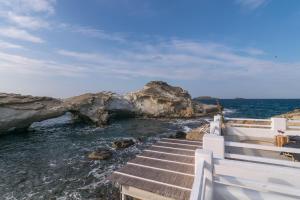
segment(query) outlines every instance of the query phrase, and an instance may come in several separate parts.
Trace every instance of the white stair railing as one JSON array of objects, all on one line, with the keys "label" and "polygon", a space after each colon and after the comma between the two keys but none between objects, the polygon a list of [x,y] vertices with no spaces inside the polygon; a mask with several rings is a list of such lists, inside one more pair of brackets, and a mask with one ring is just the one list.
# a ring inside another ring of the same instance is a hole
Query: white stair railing
[{"label": "white stair railing", "polygon": [[197,149],[195,153],[195,176],[191,194],[190,196],[190,200],[212,200],[213,187],[212,164],[212,152],[203,150],[201,149]]},{"label": "white stair railing", "polygon": [[[300,175],[297,173],[300,167],[300,163],[296,162],[259,156],[252,156],[240,154],[233,154],[229,152],[225,152],[225,147],[229,147],[247,149],[252,149],[260,151],[271,151],[275,152],[300,153],[300,149],[292,148],[271,146],[230,141],[226,141],[222,135],[228,135],[228,132],[222,133],[222,121],[220,116],[216,116],[210,124],[210,134],[205,134],[203,138],[203,150],[197,149],[195,157],[195,177],[190,200],[213,200],[214,193],[223,195],[221,191],[228,192],[228,196],[222,199],[231,199],[228,197],[239,197],[242,199],[252,194],[254,199],[256,195],[262,195],[263,199],[271,199],[284,197],[286,199],[296,199],[300,198],[298,194],[300,191],[299,181]],[[289,131],[288,127],[298,126],[299,121],[292,121],[280,118],[272,118],[267,120],[259,119],[250,119],[259,122],[253,127],[232,127],[231,134],[239,135],[242,131],[242,136],[255,136],[256,139],[265,136],[272,138],[276,135],[278,130],[284,130],[285,134],[300,135],[300,131]],[[235,121],[242,121],[247,119],[238,119],[234,118]],[[297,180],[292,179],[296,172]],[[283,183],[289,183],[294,185],[287,185]],[[226,126],[225,131],[229,131]],[[223,173],[219,174],[221,169]],[[249,165],[249,169],[245,168]],[[290,126],[288,123],[292,123]],[[256,125],[262,125],[261,127]]]},{"label": "white stair railing", "polygon": [[204,169],[205,160],[202,158],[200,158],[195,167],[196,170],[195,175],[194,181],[191,194],[190,196],[190,200],[203,200],[205,192],[204,193],[205,186]]},{"label": "white stair railing", "polygon": [[[265,145],[254,144],[244,143],[238,142],[226,141],[224,146],[230,147],[259,150],[266,151],[279,152],[277,153],[283,152],[287,153],[300,154],[300,149],[298,148],[281,147]],[[226,153],[225,154],[226,158],[242,160],[256,162],[273,164],[286,166],[295,167],[300,167],[300,162],[297,162],[279,159],[273,158],[269,158],[254,156],[240,154]]]},{"label": "white stair railing", "polygon": [[210,134],[221,135],[222,127],[222,119],[221,115],[217,115],[215,116],[214,117],[214,121],[210,122]]}]

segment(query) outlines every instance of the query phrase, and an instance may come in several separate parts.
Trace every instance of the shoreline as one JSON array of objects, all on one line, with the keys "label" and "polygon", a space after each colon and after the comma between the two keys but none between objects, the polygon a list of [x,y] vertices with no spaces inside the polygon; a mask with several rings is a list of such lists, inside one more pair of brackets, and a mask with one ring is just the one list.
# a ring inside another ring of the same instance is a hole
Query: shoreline
[{"label": "shoreline", "polygon": [[[51,196],[60,197],[64,195],[59,191],[65,191],[67,195],[81,195],[80,199],[88,199],[94,195],[102,197],[105,195],[111,195],[112,189],[107,186],[101,185],[105,174],[109,175],[112,171],[126,162],[126,160],[132,157],[151,144],[151,140],[159,139],[161,134],[165,137],[170,132],[176,133],[179,129],[183,130],[184,126],[192,127],[196,127],[197,122],[201,121],[196,118],[182,119],[154,119],[145,118],[143,119],[129,119],[118,121],[104,128],[97,128],[97,126],[91,126],[84,124],[77,124],[57,125],[54,123],[43,126],[43,121],[31,134],[10,134],[0,140],[1,147],[0,154],[4,156],[5,160],[0,166],[0,173],[4,173],[1,169],[5,169],[7,173],[0,176],[5,178],[3,184],[11,190],[15,195],[31,193],[29,186],[21,187],[25,183],[29,183],[35,180],[40,186],[40,190],[32,190],[39,195],[43,195],[46,199]],[[114,140],[124,138],[137,138],[142,136],[145,140],[145,146],[134,146],[122,151],[117,151],[112,159],[107,161],[91,161],[85,157],[96,148],[110,146]],[[25,181],[11,187],[11,185],[21,178]],[[28,171],[28,174],[19,174],[18,171]],[[53,190],[53,193],[46,193],[49,189]],[[46,175],[45,183],[41,178]],[[9,193],[0,193],[2,196]],[[253,112],[251,106],[249,111]],[[20,193],[21,188],[23,188],[22,192]],[[97,187],[98,181],[100,185]],[[83,187],[86,189],[78,189]],[[80,183],[80,188],[77,183]],[[157,135],[154,133],[161,133]]]}]

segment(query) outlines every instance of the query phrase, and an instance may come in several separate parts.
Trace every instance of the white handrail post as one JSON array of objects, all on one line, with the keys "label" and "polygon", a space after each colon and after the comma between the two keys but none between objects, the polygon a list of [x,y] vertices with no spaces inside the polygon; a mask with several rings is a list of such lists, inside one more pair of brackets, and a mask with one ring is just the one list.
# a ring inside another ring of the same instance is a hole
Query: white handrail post
[{"label": "white handrail post", "polygon": [[210,134],[215,134],[215,131],[217,126],[217,122],[213,121],[211,122],[210,123]]},{"label": "white handrail post", "polygon": [[210,133],[212,134],[221,135],[222,119],[221,115],[217,115],[215,116],[214,117],[214,121],[210,122]]},{"label": "white handrail post", "polygon": [[284,118],[271,118],[271,128],[274,134],[276,135],[278,130],[285,131],[287,130],[287,120]]},{"label": "white handrail post", "polygon": [[206,150],[213,152],[213,157],[216,158],[224,159],[225,151],[224,137],[219,135],[213,134],[205,134],[203,137],[203,149]]},{"label": "white handrail post", "polygon": [[190,197],[190,200],[212,200],[213,198],[213,171],[212,173],[213,167],[212,152],[210,151],[205,150],[201,149],[197,149],[195,152],[195,175],[194,182],[192,190]]},{"label": "white handrail post", "polygon": [[205,161],[204,176],[205,179],[204,192],[202,196],[203,199],[208,200],[213,200],[213,192],[214,188],[213,181],[213,155],[212,151],[203,150],[202,148],[202,157],[203,157]]},{"label": "white handrail post", "polygon": [[217,133],[215,134],[221,135],[222,133],[221,134],[222,128],[222,116],[221,115],[217,115],[215,116],[214,117],[214,122],[215,120],[218,124],[216,125],[218,126]]},{"label": "white handrail post", "polygon": [[222,119],[222,116],[220,115],[215,115],[214,117],[214,121],[220,121],[221,123]]}]

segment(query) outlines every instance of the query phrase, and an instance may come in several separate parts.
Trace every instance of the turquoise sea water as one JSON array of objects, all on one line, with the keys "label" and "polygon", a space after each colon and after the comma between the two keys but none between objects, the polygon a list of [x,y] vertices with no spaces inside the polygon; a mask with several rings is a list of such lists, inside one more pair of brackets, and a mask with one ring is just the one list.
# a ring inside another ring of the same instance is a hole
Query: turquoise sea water
[{"label": "turquoise sea water", "polygon": [[[255,118],[269,118],[273,116],[288,112],[300,107],[300,99],[220,99],[219,101],[221,105],[225,108],[225,115],[229,117],[234,117]],[[203,100],[200,102],[215,104],[217,100]]]},{"label": "turquoise sea water", "polygon": [[[204,119],[176,120],[128,119],[128,120],[117,121],[105,128],[99,128],[82,124],[72,124],[69,115],[35,124],[31,127],[29,132],[0,136],[0,199],[11,200],[36,200],[40,199],[63,200],[67,200],[120,199],[114,188],[106,179],[112,171],[118,168],[142,150],[160,138],[173,133],[179,130],[188,130],[201,124]],[[300,107],[300,100],[220,100],[221,104],[225,107],[225,115],[231,117],[247,117],[264,118],[290,111]],[[111,143],[116,140],[125,138],[138,139],[142,141],[131,147],[125,150],[113,150],[113,156],[110,160],[104,161],[92,161],[87,158],[88,153],[100,147],[106,147],[111,148]],[[216,101],[209,101],[207,102],[213,103]]]},{"label": "turquoise sea water", "polygon": [[[69,116],[69,115],[35,124],[31,127],[29,132],[0,136],[0,200],[65,200],[94,200],[99,199],[110,200],[119,199],[119,195],[115,191],[116,189],[106,179],[113,171],[121,166],[127,161],[132,158],[142,150],[160,138],[175,133],[179,130],[185,130],[192,127],[196,127],[201,123],[202,119],[185,120],[163,120],[141,119],[132,119],[117,121],[105,128],[99,128],[82,124],[72,124]],[[87,158],[87,154],[101,147],[105,147],[109,148],[113,151],[113,155],[111,159],[103,161],[94,161]],[[141,141],[135,145],[124,150],[114,150],[111,147],[113,141],[127,138]]]}]

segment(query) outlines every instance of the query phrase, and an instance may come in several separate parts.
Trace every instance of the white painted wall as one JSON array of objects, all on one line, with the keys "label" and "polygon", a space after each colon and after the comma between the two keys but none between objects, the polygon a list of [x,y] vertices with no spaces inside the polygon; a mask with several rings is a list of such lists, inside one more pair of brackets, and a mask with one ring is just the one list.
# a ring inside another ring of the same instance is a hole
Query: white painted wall
[{"label": "white painted wall", "polygon": [[242,179],[250,179],[254,180],[258,182],[276,184],[280,184],[300,189],[300,177],[299,168],[286,167],[274,165],[259,163],[254,163],[234,160],[222,159],[214,159],[214,163],[215,175],[225,175]]},{"label": "white painted wall", "polygon": [[226,136],[235,136],[247,138],[251,138],[255,137],[260,138],[258,137],[265,138],[274,138],[274,135],[272,130],[271,129],[255,128],[236,127],[234,127],[226,126],[224,134]]},{"label": "white painted wall", "polygon": [[[274,139],[275,135],[277,135],[279,130],[286,132],[283,134],[288,135],[300,135],[300,130],[288,130],[287,121],[287,119],[283,118],[271,118],[271,128],[262,128],[242,127],[237,127],[229,125],[226,125],[225,130],[222,135],[231,136],[237,136],[243,138],[265,138]],[[239,119],[234,119],[237,120]],[[293,121],[288,121],[291,122]]]},{"label": "white painted wall", "polygon": [[227,185],[215,184],[215,189],[214,193],[215,197],[214,200],[299,200],[299,198],[297,197],[293,197],[285,195],[277,194],[278,193],[262,192],[253,190],[245,188],[241,188],[229,186]]},{"label": "white painted wall", "polygon": [[263,200],[284,199],[300,199],[300,177],[299,168],[283,167],[270,164],[252,163],[241,161],[222,159],[214,159],[215,178],[214,189],[215,199],[221,200],[244,199]]},{"label": "white painted wall", "polygon": [[224,158],[225,151],[224,138],[225,137],[213,134],[205,134],[203,138],[203,148],[204,150],[211,151],[213,153],[213,157],[216,158]]}]

